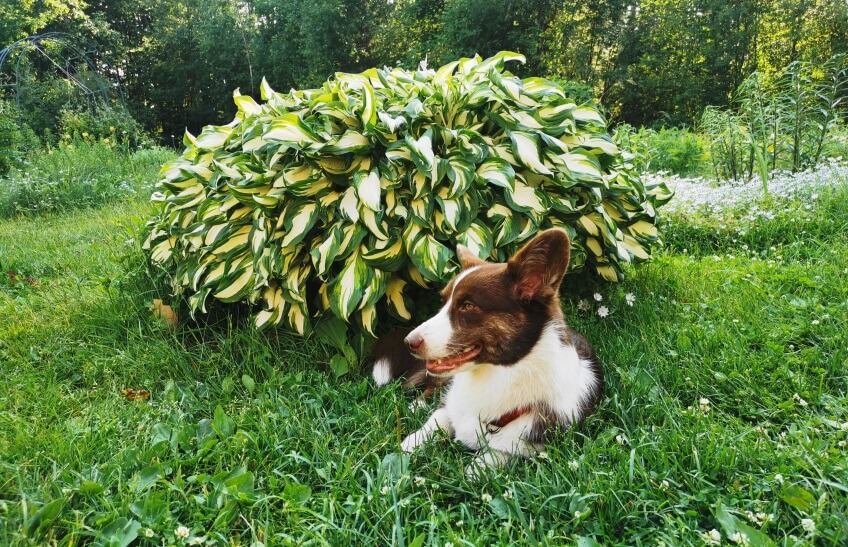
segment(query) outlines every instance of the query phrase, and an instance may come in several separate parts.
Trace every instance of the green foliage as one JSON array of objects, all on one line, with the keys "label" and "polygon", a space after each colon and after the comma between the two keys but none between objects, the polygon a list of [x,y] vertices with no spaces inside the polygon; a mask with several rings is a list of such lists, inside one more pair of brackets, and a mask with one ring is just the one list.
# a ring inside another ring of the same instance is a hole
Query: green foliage
[{"label": "green foliage", "polygon": [[118,145],[123,151],[131,151],[150,146],[152,144],[143,127],[124,109],[120,107],[97,107],[93,109],[74,110],[66,107],[61,112],[59,129],[62,140],[85,140],[102,142],[108,145]]},{"label": "green foliage", "polygon": [[666,172],[684,176],[696,176],[704,174],[707,164],[707,153],[708,143],[702,136],[685,128],[664,128],[657,130],[646,128],[637,129],[627,124],[621,124],[615,128],[614,140],[617,144],[634,155],[633,164],[639,171]]},{"label": "green foliage", "polygon": [[79,99],[74,89],[65,79],[51,76],[46,76],[39,78],[24,78],[21,83],[20,114],[22,121],[32,128],[42,141],[47,142],[54,141],[57,130],[61,122],[62,111]]},{"label": "green foliage", "polygon": [[19,125],[17,117],[17,110],[14,105],[4,101],[0,101],[0,175],[5,175],[13,167],[20,167],[28,153],[40,147],[40,141],[27,124]]},{"label": "green foliage", "polygon": [[[424,58],[434,66],[462,56],[508,50],[525,54],[531,62],[519,72],[588,83],[613,120],[649,126],[661,120],[672,126],[694,125],[707,104],[727,107],[734,90],[755,70],[771,78],[793,61],[820,63],[838,53],[848,53],[848,3],[836,0],[654,0],[637,4],[623,0],[587,2],[576,0],[361,0],[354,2],[329,0],[115,0],[107,2],[18,1],[0,4],[0,47],[26,35],[55,29],[91,40],[121,74],[132,114],[168,144],[187,127],[197,133],[207,121],[233,115],[229,98],[232,88],[255,89],[263,76],[282,89],[316,87],[336,71],[359,72],[371,66],[415,66]],[[29,122],[39,135],[54,129],[59,110],[52,100],[33,105],[39,119]],[[37,92],[35,102],[48,95]]]},{"label": "green foliage", "polygon": [[797,62],[790,64],[778,78],[768,81],[762,73],[754,73],[745,80],[736,92],[734,111],[710,107],[704,111],[699,126],[711,142],[711,155],[714,171],[718,178],[750,178],[756,173],[766,183],[770,171],[780,168],[790,169],[795,172],[817,164],[829,146],[828,139],[839,118],[848,90],[848,56],[838,55],[819,65]]},{"label": "green foliage", "polygon": [[279,95],[263,82],[263,105],[236,93],[237,117],[227,126],[208,126],[197,138],[187,134],[184,156],[164,167],[155,200],[164,204],[146,243],[153,260],[174,273],[174,292],[188,294],[191,311],[204,310],[208,296],[227,302],[245,301],[262,305],[256,319],[258,327],[281,323],[303,335],[311,330],[310,318],[328,311],[346,321],[355,318],[364,331],[374,334],[379,309],[409,321],[409,287],[445,284],[458,268],[452,249],[461,242],[483,258],[504,261],[520,243],[547,226],[563,226],[572,236],[572,268],[588,265],[607,280],[621,280],[623,264],[646,260],[659,240],[655,208],[672,197],[662,183],[646,189],[606,132],[605,123],[595,107],[573,103],[559,85],[539,78],[520,79],[504,71],[504,61],[524,59],[516,54],[504,52],[488,59],[466,58],[435,70],[370,70],[358,75],[340,73],[321,88]]},{"label": "green foliage", "polygon": [[104,203],[137,195],[148,195],[152,190],[152,183],[161,164],[173,157],[173,153],[163,149],[143,150],[128,154],[111,144],[90,139],[63,141],[59,146],[30,152],[21,167],[12,169],[8,175],[0,180],[0,217],[61,211],[73,208],[90,207]]}]

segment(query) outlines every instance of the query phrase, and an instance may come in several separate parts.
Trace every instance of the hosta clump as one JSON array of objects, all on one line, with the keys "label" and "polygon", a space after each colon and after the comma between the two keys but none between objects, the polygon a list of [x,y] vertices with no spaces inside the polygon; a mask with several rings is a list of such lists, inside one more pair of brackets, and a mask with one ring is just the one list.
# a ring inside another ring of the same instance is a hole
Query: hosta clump
[{"label": "hosta clump", "polygon": [[338,74],[319,89],[275,93],[263,80],[260,104],[235,92],[238,113],[230,125],[206,127],[198,137],[186,134],[184,155],[164,167],[154,199],[162,204],[145,244],[153,259],[174,273],[174,290],[187,294],[191,310],[204,310],[209,296],[227,302],[244,301],[260,305],[255,324],[260,327],[281,323],[303,335],[310,329],[311,319],[328,311],[373,333],[379,316],[386,311],[402,319],[410,319],[409,288],[444,284],[456,271],[455,243],[463,243],[481,256],[503,261],[525,240],[545,227],[562,226],[572,235],[572,269],[588,265],[609,281],[621,279],[623,263],[648,259],[658,239],[655,208],[671,197],[664,185],[646,188],[606,131],[605,122],[593,106],[575,104],[558,84],[539,78],[519,79],[504,70],[504,62],[524,58],[505,51],[489,59],[462,59],[435,70],[372,69],[360,74]]}]

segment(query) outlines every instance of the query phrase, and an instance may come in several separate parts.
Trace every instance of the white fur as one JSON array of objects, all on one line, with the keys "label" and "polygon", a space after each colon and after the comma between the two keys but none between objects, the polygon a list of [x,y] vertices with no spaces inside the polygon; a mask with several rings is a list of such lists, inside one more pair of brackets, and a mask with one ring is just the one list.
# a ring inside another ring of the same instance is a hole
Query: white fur
[{"label": "white fur", "polygon": [[409,336],[420,335],[424,340],[423,353],[422,357],[429,359],[436,359],[448,356],[463,348],[452,348],[450,342],[453,336],[453,328],[451,324],[449,314],[455,289],[466,276],[480,267],[472,267],[460,273],[455,282],[450,296],[447,301],[437,314],[413,330]]},{"label": "white fur", "polygon": [[372,374],[376,385],[379,387],[383,386],[389,383],[392,379],[391,369],[389,359],[383,358],[376,361],[373,366]]},{"label": "white fur", "polygon": [[[499,429],[488,426],[509,412],[533,405],[544,405],[556,413],[560,421],[568,423],[578,416],[583,398],[590,397],[599,379],[592,372],[589,362],[579,358],[576,348],[572,345],[563,345],[559,335],[560,324],[551,321],[545,328],[539,340],[529,354],[515,364],[507,366],[479,363],[467,370],[456,373],[444,397],[444,406],[435,412],[421,429],[406,438],[402,444],[402,450],[410,451],[429,440],[436,429],[441,429],[473,450],[484,449],[475,462],[475,466],[491,467],[502,464],[512,455],[531,456],[541,447],[525,441],[536,418],[532,412],[521,416]],[[476,474],[473,466],[468,473]]]}]

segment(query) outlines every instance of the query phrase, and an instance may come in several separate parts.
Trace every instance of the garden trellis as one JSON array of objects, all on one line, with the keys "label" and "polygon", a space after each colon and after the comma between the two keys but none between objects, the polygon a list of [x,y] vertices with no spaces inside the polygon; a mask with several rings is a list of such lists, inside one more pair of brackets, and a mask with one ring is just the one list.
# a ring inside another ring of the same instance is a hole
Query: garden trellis
[{"label": "garden trellis", "polygon": [[90,108],[97,104],[111,106],[116,103],[124,106],[124,97],[119,74],[107,61],[97,58],[97,48],[79,46],[73,36],[60,32],[50,32],[19,39],[0,51],[0,91],[11,90],[20,117],[22,86],[25,73],[34,61],[29,60],[31,55],[41,63],[45,73],[53,73],[65,80],[82,94]]}]

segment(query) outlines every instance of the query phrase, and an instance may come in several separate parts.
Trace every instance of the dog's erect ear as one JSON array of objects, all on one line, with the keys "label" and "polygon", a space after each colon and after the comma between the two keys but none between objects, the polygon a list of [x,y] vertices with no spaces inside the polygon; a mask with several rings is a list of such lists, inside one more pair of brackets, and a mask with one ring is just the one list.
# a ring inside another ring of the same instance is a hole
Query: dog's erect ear
[{"label": "dog's erect ear", "polygon": [[507,264],[508,270],[515,283],[516,296],[520,300],[526,302],[539,297],[546,297],[556,295],[569,262],[570,254],[570,241],[566,232],[560,229],[549,229],[538,235],[521,249]]},{"label": "dog's erect ear", "polygon": [[456,254],[460,261],[462,270],[481,265],[485,263],[485,261],[474,254],[468,248],[461,244],[457,244]]}]

